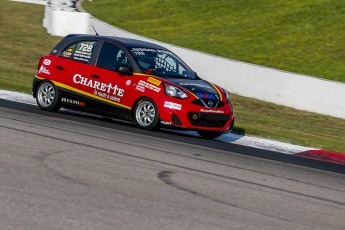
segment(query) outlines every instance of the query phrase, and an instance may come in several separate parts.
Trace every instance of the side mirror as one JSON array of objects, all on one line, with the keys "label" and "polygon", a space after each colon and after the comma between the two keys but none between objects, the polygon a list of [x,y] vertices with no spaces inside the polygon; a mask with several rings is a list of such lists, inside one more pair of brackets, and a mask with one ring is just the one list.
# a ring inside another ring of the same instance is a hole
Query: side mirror
[{"label": "side mirror", "polygon": [[131,69],[127,66],[119,66],[118,70],[116,70],[120,73],[128,75],[132,75],[132,73]]},{"label": "side mirror", "polygon": [[193,71],[194,75],[195,78],[199,80],[202,79],[198,76],[197,72]]}]

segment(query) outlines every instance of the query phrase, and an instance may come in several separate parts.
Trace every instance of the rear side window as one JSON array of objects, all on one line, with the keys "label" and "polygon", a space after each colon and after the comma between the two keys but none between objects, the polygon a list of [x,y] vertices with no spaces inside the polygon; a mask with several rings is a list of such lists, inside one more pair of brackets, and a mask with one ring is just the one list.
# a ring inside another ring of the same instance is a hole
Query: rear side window
[{"label": "rear side window", "polygon": [[104,43],[101,49],[98,60],[97,65],[99,67],[110,70],[117,71],[120,66],[125,66],[130,67],[130,63],[128,58],[122,50],[118,47],[116,45],[105,42]]},{"label": "rear side window", "polygon": [[61,57],[84,63],[90,63],[91,58],[93,52],[96,45],[96,41],[81,41],[74,43],[64,48],[60,55],[60,57]]}]

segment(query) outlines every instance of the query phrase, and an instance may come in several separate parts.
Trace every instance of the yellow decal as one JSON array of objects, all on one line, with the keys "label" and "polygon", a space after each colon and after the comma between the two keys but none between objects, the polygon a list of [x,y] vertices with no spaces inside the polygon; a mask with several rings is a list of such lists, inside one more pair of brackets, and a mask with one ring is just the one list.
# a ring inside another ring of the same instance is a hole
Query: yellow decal
[{"label": "yellow decal", "polygon": [[146,80],[149,82],[155,85],[159,86],[161,84],[161,80],[160,82],[159,80],[152,77],[150,77]]},{"label": "yellow decal", "polygon": [[39,79],[40,80],[44,80],[45,78],[40,77],[36,75],[35,74],[35,78]]},{"label": "yellow decal", "polygon": [[222,99],[222,95],[220,91],[218,89],[213,83],[209,82],[214,88],[214,90],[215,88],[218,93],[220,97],[220,101],[224,100]]},{"label": "yellow decal", "polygon": [[[83,95],[86,96],[96,99],[113,104],[126,109],[131,109],[131,107],[121,104],[111,100],[106,99],[108,98],[103,98],[96,95],[91,94],[89,93],[75,88],[64,84],[56,81],[51,80],[55,85],[61,88],[62,88],[78,93]],[[46,79],[44,78],[42,78],[36,75],[35,76],[36,78],[42,80]]]}]

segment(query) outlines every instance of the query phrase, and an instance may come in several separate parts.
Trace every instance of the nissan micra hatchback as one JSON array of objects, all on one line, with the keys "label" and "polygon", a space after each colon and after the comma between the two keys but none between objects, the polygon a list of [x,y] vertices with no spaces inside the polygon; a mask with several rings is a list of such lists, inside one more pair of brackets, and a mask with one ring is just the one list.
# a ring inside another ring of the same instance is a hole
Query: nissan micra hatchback
[{"label": "nissan micra hatchback", "polygon": [[58,111],[61,107],[89,112],[111,117],[115,117],[132,121],[140,128],[150,130],[161,127],[179,128],[198,131],[201,136],[207,138],[215,138],[232,129],[234,122],[234,114],[228,93],[217,85],[202,79],[177,56],[166,48],[152,43],[130,39],[106,36],[73,34],[67,36],[47,55],[41,58],[38,65],[38,72],[33,81],[32,92],[40,109],[47,111]]}]

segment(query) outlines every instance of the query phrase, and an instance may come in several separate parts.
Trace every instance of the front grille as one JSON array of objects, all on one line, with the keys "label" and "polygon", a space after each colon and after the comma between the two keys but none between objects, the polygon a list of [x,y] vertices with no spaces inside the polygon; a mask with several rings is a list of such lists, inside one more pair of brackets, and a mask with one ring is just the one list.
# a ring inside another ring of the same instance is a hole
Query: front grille
[{"label": "front grille", "polygon": [[[197,105],[202,107],[211,108],[219,108],[224,106],[224,102],[222,101],[215,100],[201,99],[196,99],[192,101],[192,104]],[[209,102],[211,101],[212,102],[212,106],[210,106]]]},{"label": "front grille", "polygon": [[220,128],[225,126],[225,124],[229,121],[230,117],[230,115],[228,114],[223,114],[205,113],[189,112],[188,115],[189,120],[192,125],[195,126],[209,127]]},{"label": "front grille", "polygon": [[204,106],[200,99],[196,99],[192,101],[192,104],[196,105],[204,107],[202,106]]}]

